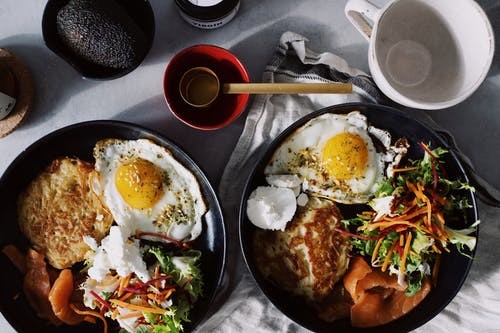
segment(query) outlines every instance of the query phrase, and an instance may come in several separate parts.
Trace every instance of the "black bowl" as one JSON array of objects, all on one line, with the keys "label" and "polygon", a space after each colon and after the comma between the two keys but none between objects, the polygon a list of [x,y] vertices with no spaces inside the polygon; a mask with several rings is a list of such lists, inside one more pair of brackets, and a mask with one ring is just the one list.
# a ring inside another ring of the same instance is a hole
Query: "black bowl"
[{"label": "black bowl", "polygon": [[[290,126],[273,141],[264,155],[258,162],[246,185],[242,198],[239,221],[241,246],[246,263],[255,280],[263,292],[274,305],[292,320],[310,330],[317,332],[404,332],[412,330],[424,324],[438,314],[454,297],[461,287],[469,271],[474,253],[469,253],[470,257],[462,255],[455,250],[442,256],[437,285],[430,293],[415,309],[404,316],[388,324],[368,329],[361,329],[352,327],[348,318],[331,323],[325,322],[319,319],[315,310],[306,306],[303,300],[277,288],[274,284],[265,279],[259,271],[253,253],[252,244],[253,234],[256,229],[246,216],[246,202],[251,192],[258,186],[267,185],[263,173],[265,166],[278,146],[295,130],[311,119],[326,113],[335,113],[344,114],[357,110],[366,115],[370,123],[379,128],[388,130],[394,139],[405,136],[412,144],[407,157],[414,158],[421,158],[423,153],[416,143],[422,141],[426,143],[430,142],[432,147],[440,146],[444,148],[449,147],[438,134],[427,126],[390,107],[369,104],[353,103],[329,107],[312,113],[299,120]],[[449,177],[468,180],[464,170],[454,153],[450,152],[444,159]],[[460,228],[474,223],[478,218],[476,202],[472,192],[467,192],[467,198],[474,208],[467,209],[464,224],[455,226]],[[339,205],[342,213],[346,217],[353,216],[359,209],[359,205]]]},{"label": "black bowl", "polygon": [[[19,192],[27,186],[32,179],[56,157],[65,156],[74,156],[87,161],[93,161],[92,152],[94,144],[99,140],[106,138],[114,138],[135,140],[141,138],[149,139],[170,150],[175,158],[194,174],[199,182],[208,210],[203,219],[203,232],[193,243],[193,247],[202,251],[201,268],[204,276],[205,290],[203,297],[197,301],[190,315],[191,322],[184,325],[186,332],[192,331],[203,319],[209,310],[221,283],[225,266],[227,241],[222,213],[215,193],[205,175],[190,157],[171,141],[152,131],[129,123],[114,121],[89,121],[65,127],[47,135],[31,145],[14,160],[0,179],[0,201],[2,205],[0,216],[2,231],[0,235],[0,249],[9,244],[13,244],[25,251],[29,245],[19,229],[17,221],[16,203]],[[22,276],[4,255],[0,255],[0,310],[9,323],[19,332],[103,332],[99,325],[82,324],[78,326],[62,326],[57,328],[38,318],[28,304],[22,292]]]},{"label": "black bowl", "polygon": [[89,79],[102,80],[115,79],[123,76],[129,73],[138,67],[149,51],[153,42],[155,31],[155,23],[153,10],[148,0],[115,0],[126,12],[139,27],[145,35],[147,40],[146,49],[142,50],[143,57],[133,66],[124,69],[107,67],[92,63],[74,54],[61,40],[57,32],[56,18],[59,10],[67,4],[70,0],[48,0],[43,13],[42,22],[42,32],[44,41],[47,47],[63,59],[68,63],[85,78]]}]

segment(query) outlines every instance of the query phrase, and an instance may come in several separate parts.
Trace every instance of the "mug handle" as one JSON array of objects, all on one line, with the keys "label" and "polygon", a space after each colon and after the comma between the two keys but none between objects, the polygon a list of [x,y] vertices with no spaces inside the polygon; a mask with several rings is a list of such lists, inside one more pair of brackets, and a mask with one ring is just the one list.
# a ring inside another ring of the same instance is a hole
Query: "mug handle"
[{"label": "mug handle", "polygon": [[374,23],[377,21],[381,9],[377,7],[368,1],[364,0],[349,0],[345,7],[345,15],[354,26],[367,41],[369,41],[372,33]]}]

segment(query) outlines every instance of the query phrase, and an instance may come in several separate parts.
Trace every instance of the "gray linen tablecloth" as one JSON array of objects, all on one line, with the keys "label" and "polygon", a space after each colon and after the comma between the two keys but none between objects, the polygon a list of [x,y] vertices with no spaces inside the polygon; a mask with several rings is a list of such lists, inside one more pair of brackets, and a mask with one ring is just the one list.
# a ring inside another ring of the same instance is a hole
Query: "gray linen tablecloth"
[{"label": "gray linen tablecloth", "polygon": [[[268,144],[284,129],[298,119],[312,111],[331,105],[355,101],[386,102],[367,74],[349,66],[345,60],[331,53],[315,53],[307,48],[307,39],[300,35],[288,31],[282,37],[274,56],[264,71],[263,82],[352,82],[354,86],[354,95],[263,95],[256,97],[249,112],[243,132],[225,169],[219,188],[220,199],[223,205],[230,239],[229,247],[228,272],[231,277],[227,289],[223,292],[227,294],[234,290],[224,305],[198,331],[233,332],[307,332],[304,328],[292,322],[271,304],[260,290],[244,265],[239,248],[238,235],[238,217],[240,200],[245,182],[258,158],[265,150]],[[457,296],[446,308],[443,312],[421,328],[416,332],[500,332],[500,291],[497,287],[500,279],[500,268],[493,264],[499,251],[490,251],[492,247],[496,248],[500,246],[500,223],[494,219],[499,216],[499,210],[480,203],[481,222],[481,235],[476,256],[470,273],[463,287]],[[408,109],[412,116],[432,126],[436,126],[427,113]]]}]

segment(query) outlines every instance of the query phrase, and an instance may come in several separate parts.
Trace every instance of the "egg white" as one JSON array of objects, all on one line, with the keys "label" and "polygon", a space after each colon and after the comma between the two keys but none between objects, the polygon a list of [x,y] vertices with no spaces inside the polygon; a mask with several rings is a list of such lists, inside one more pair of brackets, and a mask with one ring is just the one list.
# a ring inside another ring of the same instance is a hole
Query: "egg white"
[{"label": "egg white", "polygon": [[[311,120],[291,134],[276,150],[264,170],[265,175],[290,174],[297,175],[303,182],[302,186],[304,191],[328,198],[335,201],[348,204],[355,203],[364,203],[370,200],[384,176],[386,165],[394,156],[387,156],[387,152],[377,152],[371,137],[375,132],[384,146],[391,141],[390,134],[386,131],[369,126],[366,117],[359,112],[355,111],[345,115],[341,115],[326,113]],[[323,148],[329,139],[341,133],[351,133],[361,137],[368,152],[368,159],[362,176],[342,180],[336,179],[326,172],[321,162]]]},{"label": "egg white", "polygon": [[[97,142],[94,148],[95,167],[97,175],[93,182],[94,191],[103,198],[104,202],[109,209],[118,225],[125,227],[132,233],[139,232],[146,232],[157,233],[181,241],[189,241],[198,237],[202,229],[202,216],[206,213],[206,208],[198,182],[194,175],[173,157],[170,151],[146,139],[130,140],[107,139]],[[120,166],[126,163],[139,158],[151,162],[167,176],[163,185],[163,193],[156,203],[151,207],[146,209],[137,209],[130,206],[122,197],[115,184],[115,175]]]}]

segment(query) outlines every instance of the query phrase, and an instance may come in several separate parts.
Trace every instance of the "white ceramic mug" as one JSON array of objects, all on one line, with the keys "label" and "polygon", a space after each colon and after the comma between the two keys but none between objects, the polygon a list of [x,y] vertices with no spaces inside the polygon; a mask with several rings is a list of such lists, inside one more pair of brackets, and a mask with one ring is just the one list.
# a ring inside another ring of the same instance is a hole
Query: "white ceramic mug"
[{"label": "white ceramic mug", "polygon": [[474,0],[391,0],[381,9],[366,0],[348,0],[345,9],[346,16],[357,29],[369,42],[369,50],[368,57],[370,70],[374,80],[381,90],[392,100],[406,106],[422,109],[440,109],[456,105],[472,94],[485,78],[492,62],[495,44],[493,30],[485,13]]}]

